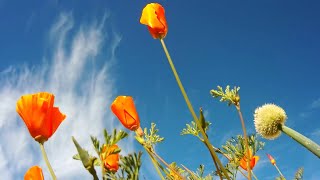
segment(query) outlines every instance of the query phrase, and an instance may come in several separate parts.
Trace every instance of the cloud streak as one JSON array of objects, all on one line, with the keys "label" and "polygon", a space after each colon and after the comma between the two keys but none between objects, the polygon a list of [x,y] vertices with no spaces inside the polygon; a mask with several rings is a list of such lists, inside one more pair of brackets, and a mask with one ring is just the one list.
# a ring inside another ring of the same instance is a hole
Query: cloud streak
[{"label": "cloud streak", "polygon": [[[40,165],[44,171],[46,179],[50,178],[46,167],[41,157],[38,145],[31,137],[23,122],[17,114],[15,110],[16,102],[19,97],[24,94],[35,93],[41,91],[47,91],[55,94],[55,106],[59,107],[61,111],[67,115],[66,119],[60,126],[57,131],[45,145],[49,159],[59,179],[91,179],[90,175],[84,170],[81,163],[72,159],[72,155],[76,154],[76,150],[71,140],[71,136],[74,136],[85,149],[93,150],[89,135],[95,135],[102,139],[102,129],[112,130],[115,126],[114,117],[109,110],[109,106],[115,93],[114,88],[114,81],[110,69],[115,60],[115,51],[121,39],[119,35],[106,31],[106,17],[100,22],[93,23],[89,25],[76,26],[71,14],[61,14],[57,21],[53,25],[49,33],[49,57],[45,57],[41,65],[35,66],[29,64],[21,65],[13,65],[2,71],[0,75],[0,97],[2,101],[0,105],[0,170],[1,178],[8,179],[21,179],[28,168],[34,165]],[[133,141],[129,139],[123,148],[127,151],[133,151]],[[99,60],[102,55],[105,56],[102,52],[107,52],[107,58]]]}]

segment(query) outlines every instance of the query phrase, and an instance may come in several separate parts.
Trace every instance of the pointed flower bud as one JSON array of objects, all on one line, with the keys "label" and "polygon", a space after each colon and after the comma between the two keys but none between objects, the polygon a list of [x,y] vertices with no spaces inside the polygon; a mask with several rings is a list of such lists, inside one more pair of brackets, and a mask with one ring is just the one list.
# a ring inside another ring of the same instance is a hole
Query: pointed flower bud
[{"label": "pointed flower bud", "polygon": [[272,164],[273,165],[277,164],[276,163],[275,159],[269,154],[267,154],[267,155],[269,159]]},{"label": "pointed flower bud", "polygon": [[112,112],[116,115],[122,124],[123,126],[132,131],[138,130],[140,126],[140,122],[139,117],[134,104],[133,98],[130,96],[118,96],[113,102],[111,106],[111,108]]}]

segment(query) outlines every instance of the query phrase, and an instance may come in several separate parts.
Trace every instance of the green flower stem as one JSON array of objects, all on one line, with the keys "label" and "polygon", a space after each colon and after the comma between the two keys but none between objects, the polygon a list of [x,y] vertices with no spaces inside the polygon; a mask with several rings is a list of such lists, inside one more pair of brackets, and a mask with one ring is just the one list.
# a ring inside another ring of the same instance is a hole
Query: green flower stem
[{"label": "green flower stem", "polygon": [[308,138],[294,130],[284,125],[283,124],[280,128],[280,130],[302,145],[319,158],[320,158],[320,146]]},{"label": "green flower stem", "polygon": [[200,179],[198,178],[197,177],[193,172],[183,165],[181,164],[182,167],[191,175],[193,179]]},{"label": "green flower stem", "polygon": [[[195,121],[200,130],[201,133],[204,139],[204,141],[208,148],[212,157],[213,161],[216,161],[220,167],[220,168],[222,171],[227,179],[230,180],[230,179],[224,167],[221,162],[218,158],[210,142],[209,141],[207,136],[203,129],[199,120],[197,117],[195,112],[186,93],[184,88],[181,82],[177,72],[171,58],[169,53],[163,40],[164,39],[160,39],[160,41],[163,47],[165,53],[167,57],[169,63],[177,82],[182,94],[191,113],[193,118]],[[216,167],[218,171],[219,168],[217,167]]]},{"label": "green flower stem", "polygon": [[279,173],[281,177],[285,178],[278,167],[276,166],[278,165],[274,164],[275,167]]},{"label": "green flower stem", "polygon": [[155,156],[169,169],[175,174],[178,176],[180,177],[178,178],[184,179],[186,178],[184,178],[179,174],[181,173],[179,173],[167,163],[165,163],[167,162],[163,160],[156,152],[152,151],[150,152]]},{"label": "green flower stem", "polygon": [[250,164],[249,164],[251,160],[248,140],[246,129],[244,121],[240,107],[240,106],[239,102],[236,106],[236,108],[238,112],[240,119],[243,131],[245,142],[245,146],[247,151],[246,154],[247,152],[247,157],[248,157],[246,162],[247,166],[248,178],[249,180],[253,179],[251,177],[251,171],[252,173],[250,166]]},{"label": "green flower stem", "polygon": [[258,179],[255,175],[251,169],[252,176],[256,179],[254,180],[258,180]]},{"label": "green flower stem", "polygon": [[43,143],[38,143],[40,144],[40,148],[42,153],[42,155],[48,168],[53,180],[56,180],[57,179],[55,174],[53,170],[47,157],[46,151],[45,151]]},{"label": "green flower stem", "polygon": [[248,179],[248,176],[243,172],[239,169],[239,171],[244,177]]},{"label": "green flower stem", "polygon": [[152,155],[150,151],[144,146],[143,146],[147,152],[149,156],[150,157],[153,164],[157,172],[161,179],[161,180],[165,180],[165,179],[158,166],[158,162],[157,161]]}]

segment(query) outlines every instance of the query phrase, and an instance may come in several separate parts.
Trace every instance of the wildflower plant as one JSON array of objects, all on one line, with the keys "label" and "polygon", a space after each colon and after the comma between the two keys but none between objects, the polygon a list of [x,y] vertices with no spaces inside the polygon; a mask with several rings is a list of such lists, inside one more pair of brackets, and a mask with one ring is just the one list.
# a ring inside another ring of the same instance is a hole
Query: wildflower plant
[{"label": "wildflower plant", "polygon": [[[226,102],[228,106],[235,107],[238,113],[244,135],[237,135],[228,140],[219,148],[213,145],[209,140],[215,138],[207,134],[212,122],[205,120],[202,108],[200,108],[199,115],[197,115],[182,83],[164,40],[168,32],[168,26],[165,14],[165,8],[158,3],[149,3],[142,9],[142,13],[139,22],[147,27],[152,38],[159,40],[163,49],[178,86],[191,114],[191,122],[182,128],[181,135],[191,135],[197,137],[209,151],[215,169],[211,169],[205,174],[204,164],[200,164],[198,169],[192,170],[178,162],[174,162],[168,163],[154,148],[166,139],[159,134],[159,129],[156,128],[156,124],[152,122],[150,127],[141,127],[140,118],[132,96],[124,95],[117,96],[110,106],[110,109],[119,120],[119,121],[128,132],[121,130],[113,129],[110,134],[106,129],[103,130],[104,140],[100,141],[96,136],[90,136],[95,154],[90,154],[88,150],[81,146],[74,136],[72,141],[77,149],[73,158],[74,160],[81,161],[83,166],[91,175],[94,180],[98,180],[100,173],[103,180],[122,180],[127,179],[134,180],[138,180],[140,175],[139,171],[143,165],[141,159],[144,152],[148,155],[161,180],[213,180],[215,175],[222,179],[235,180],[240,172],[247,179],[251,180],[252,177],[258,179],[253,170],[259,161],[260,157],[257,152],[263,150],[265,143],[259,140],[256,134],[247,135],[246,128],[240,106],[240,96],[239,92],[240,88],[236,86],[231,89],[229,85],[224,88],[218,86],[210,91],[213,98],[219,98],[221,102]],[[39,93],[23,95],[18,99],[16,107],[17,112],[25,124],[32,138],[39,143],[43,157],[53,180],[57,179],[53,169],[50,164],[44,149],[44,143],[50,139],[53,134],[57,132],[59,125],[65,120],[66,116],[64,113],[60,112],[59,108],[54,106],[54,95],[47,92],[39,92]],[[254,113],[254,125],[257,133],[266,139],[271,140],[276,139],[282,132],[286,134],[302,145],[319,158],[320,156],[320,146],[308,138],[285,125],[287,118],[286,112],[279,106],[272,104],[266,104],[256,109]],[[122,148],[119,142],[124,140],[130,133],[134,133],[135,138],[144,151],[134,152],[130,152],[127,154],[122,154]],[[34,166],[25,172],[24,180],[29,180],[33,179],[44,180],[41,167]],[[267,153],[267,157],[261,158],[269,158],[270,162],[278,171],[281,179],[286,179],[277,166],[275,159]],[[296,180],[302,179],[303,172],[303,168],[300,168],[295,175]],[[100,172],[97,171],[96,167],[100,167]],[[222,158],[227,161],[221,161]]]}]

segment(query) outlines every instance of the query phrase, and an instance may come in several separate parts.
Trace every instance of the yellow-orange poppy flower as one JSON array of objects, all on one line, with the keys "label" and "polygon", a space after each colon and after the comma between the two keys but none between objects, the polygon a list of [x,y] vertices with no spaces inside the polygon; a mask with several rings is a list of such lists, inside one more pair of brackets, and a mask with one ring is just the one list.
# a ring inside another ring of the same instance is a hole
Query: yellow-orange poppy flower
[{"label": "yellow-orange poppy flower", "polygon": [[141,18],[140,19],[140,23],[146,25],[148,28],[153,38],[158,39],[158,38],[161,39],[165,37],[167,33],[168,29],[168,28],[165,16],[165,11],[163,7],[160,4],[156,3],[151,3],[146,5],[142,12]]},{"label": "yellow-orange poppy flower", "polygon": [[[258,161],[259,160],[259,156],[253,156],[252,158],[252,154],[251,150],[249,151],[250,157],[251,157],[249,163],[251,171],[252,170]],[[247,163],[248,159],[245,154],[240,161],[240,167],[245,170],[247,170]]]},{"label": "yellow-orange poppy flower", "polygon": [[66,116],[60,112],[58,107],[54,107],[54,95],[46,92],[40,92],[40,93],[24,95],[17,101],[16,110],[26,125],[32,137],[38,142],[42,143],[49,139],[55,132],[59,126]]},{"label": "yellow-orange poppy flower", "polygon": [[44,175],[43,177],[42,169],[38,166],[34,166],[32,167],[25,173],[24,180],[44,180]]},{"label": "yellow-orange poppy flower", "polygon": [[139,117],[134,104],[133,98],[130,96],[118,96],[113,102],[111,106],[111,109],[112,111],[118,118],[123,125],[123,126],[132,131],[133,131],[137,130],[140,126],[140,122]]},{"label": "yellow-orange poppy flower", "polygon": [[113,146],[107,147],[105,144],[104,147],[102,149],[101,156],[102,162],[103,160],[104,167],[110,171],[115,172],[119,169],[119,160],[120,156],[119,153],[111,154],[113,151],[119,148],[116,144],[112,145]]},{"label": "yellow-orange poppy flower", "polygon": [[267,155],[269,159],[272,164],[273,165],[277,164],[276,163],[275,159],[269,154],[267,154]]}]

